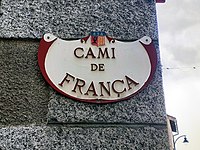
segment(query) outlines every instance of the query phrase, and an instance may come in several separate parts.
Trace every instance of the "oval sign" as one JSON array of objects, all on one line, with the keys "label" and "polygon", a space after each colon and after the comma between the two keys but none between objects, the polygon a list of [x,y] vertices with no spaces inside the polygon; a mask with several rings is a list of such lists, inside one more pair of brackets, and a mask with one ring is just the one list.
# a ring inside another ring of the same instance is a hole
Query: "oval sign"
[{"label": "oval sign", "polygon": [[50,85],[54,89],[58,92],[72,99],[92,103],[109,103],[127,99],[142,90],[152,80],[156,67],[157,59],[156,51],[151,39],[146,36],[138,40],[130,42],[124,42],[112,39],[103,32],[91,32],[90,36],[77,40],[63,40],[51,34],[45,34],[41,40],[38,52],[38,61],[40,69],[45,79]]}]

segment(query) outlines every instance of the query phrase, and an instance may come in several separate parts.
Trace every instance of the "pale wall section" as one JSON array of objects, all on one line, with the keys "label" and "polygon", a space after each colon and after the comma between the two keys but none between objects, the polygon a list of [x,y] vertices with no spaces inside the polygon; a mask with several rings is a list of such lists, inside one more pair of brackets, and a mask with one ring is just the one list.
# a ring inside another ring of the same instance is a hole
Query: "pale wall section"
[{"label": "pale wall section", "polygon": [[17,38],[41,38],[43,34],[50,32],[57,36],[61,38],[79,38],[83,37],[87,35],[92,31],[104,31],[110,36],[115,37],[121,39],[138,39],[146,35],[152,38],[157,40],[157,26],[154,0],[103,0],[99,1],[89,0],[50,0],[6,0],[2,0],[1,5],[2,13],[0,21],[0,36],[6,38],[14,37]]},{"label": "pale wall section", "polygon": [[[162,76],[159,55],[158,39],[155,2],[152,0],[105,0],[99,1],[87,0],[67,1],[29,0],[25,1],[21,0],[2,0],[0,9],[2,13],[0,17],[0,62],[1,66],[0,75],[0,124],[2,127],[0,130],[0,149],[59,149],[101,149],[166,150],[168,149],[168,143],[164,97],[162,83]],[[81,38],[89,34],[90,31],[100,31],[104,31],[110,36],[119,39],[129,40],[132,39],[138,39],[146,35],[152,38],[156,46],[158,57],[158,66],[153,81],[141,92],[129,100],[116,103],[104,105],[81,103],[67,98],[59,94],[47,85],[40,72],[37,63],[37,51],[39,44],[39,40],[44,33],[50,32],[59,37],[67,39]]]},{"label": "pale wall section", "polygon": [[99,127],[98,128],[94,127],[75,127],[53,126],[34,126],[24,127],[19,126],[15,127],[2,128],[0,131],[1,136],[0,137],[0,146],[1,150],[47,150],[71,150],[69,149],[78,150],[168,150],[168,143],[166,143],[167,139],[165,135],[166,130],[159,130],[152,127],[137,127],[133,128],[125,127],[118,127],[114,128],[110,127],[105,128]]}]

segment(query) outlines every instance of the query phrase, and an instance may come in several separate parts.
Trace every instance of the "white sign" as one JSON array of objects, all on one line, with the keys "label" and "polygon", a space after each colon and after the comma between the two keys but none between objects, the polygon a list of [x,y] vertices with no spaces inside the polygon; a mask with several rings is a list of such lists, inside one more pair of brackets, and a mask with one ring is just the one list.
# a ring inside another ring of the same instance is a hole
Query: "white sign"
[{"label": "white sign", "polygon": [[142,90],[151,80],[155,71],[157,61],[156,52],[151,39],[146,36],[134,42],[122,42],[108,37],[104,34],[94,32],[89,36],[79,40],[63,40],[50,34],[45,34],[40,43],[40,46],[38,52],[38,62],[42,73],[47,82],[58,92],[73,99],[86,102],[97,103],[109,103],[127,99]]}]

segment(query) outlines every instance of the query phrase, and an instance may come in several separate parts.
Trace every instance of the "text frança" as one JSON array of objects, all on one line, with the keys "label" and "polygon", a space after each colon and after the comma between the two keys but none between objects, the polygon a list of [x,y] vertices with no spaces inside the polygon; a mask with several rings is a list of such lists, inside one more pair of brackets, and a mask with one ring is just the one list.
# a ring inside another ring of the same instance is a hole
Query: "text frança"
[{"label": "text fran\u00e7a", "polygon": [[[125,93],[125,92],[130,90],[139,84],[139,83],[135,81],[126,75],[124,75],[124,79],[117,79],[112,82],[110,81],[103,81],[99,78],[99,82],[94,81],[88,82],[82,79],[78,78],[74,76],[69,73],[66,73],[65,77],[63,79],[59,84],[61,87],[65,86],[69,83],[73,83],[74,86],[71,90],[72,92],[91,96],[96,97],[100,96],[101,97],[107,97],[114,96],[111,94],[117,94],[118,97],[120,97],[120,94]],[[79,47],[74,50],[74,56],[78,59],[116,59],[115,52],[115,48],[109,48],[111,49],[105,48],[103,49],[99,47],[94,50],[98,50],[95,54],[93,50],[90,46],[88,49],[86,49]],[[91,70],[89,71],[105,71],[105,64],[97,64],[91,63]],[[121,87],[121,89],[118,88]]]}]

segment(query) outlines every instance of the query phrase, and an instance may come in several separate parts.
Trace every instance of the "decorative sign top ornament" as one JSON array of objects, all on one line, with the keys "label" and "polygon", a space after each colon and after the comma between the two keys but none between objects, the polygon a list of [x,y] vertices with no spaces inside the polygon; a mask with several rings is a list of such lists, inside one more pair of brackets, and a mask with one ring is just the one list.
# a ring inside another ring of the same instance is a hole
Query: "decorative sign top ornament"
[{"label": "decorative sign top ornament", "polygon": [[41,40],[38,52],[38,63],[41,71],[45,79],[50,85],[54,89],[58,92],[66,96],[75,100],[92,103],[110,103],[128,99],[146,87],[152,79],[156,69],[157,59],[156,51],[151,39],[146,36],[138,40],[131,42],[122,42],[109,37],[103,32],[90,32],[92,33],[88,36],[79,40],[63,40],[51,34],[45,34]]}]

